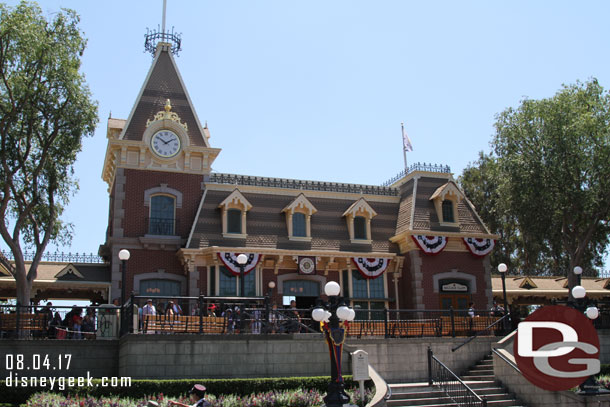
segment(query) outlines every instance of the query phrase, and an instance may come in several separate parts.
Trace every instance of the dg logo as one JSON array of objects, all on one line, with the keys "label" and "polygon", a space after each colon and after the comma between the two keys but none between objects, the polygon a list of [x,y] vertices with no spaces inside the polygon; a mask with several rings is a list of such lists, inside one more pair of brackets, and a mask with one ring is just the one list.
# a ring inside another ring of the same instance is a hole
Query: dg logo
[{"label": "dg logo", "polygon": [[518,325],[517,333],[514,345],[514,353],[517,365],[526,379],[538,387],[551,391],[562,391],[581,385],[589,376],[600,372],[599,351],[600,347],[597,332],[590,320],[582,313],[572,308],[564,306],[547,306],[537,310]]}]

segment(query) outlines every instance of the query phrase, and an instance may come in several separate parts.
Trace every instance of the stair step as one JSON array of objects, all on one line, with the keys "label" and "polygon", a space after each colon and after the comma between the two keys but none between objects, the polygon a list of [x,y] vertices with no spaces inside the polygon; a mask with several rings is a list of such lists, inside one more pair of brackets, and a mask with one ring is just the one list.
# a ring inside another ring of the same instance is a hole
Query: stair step
[{"label": "stair step", "polygon": [[391,399],[386,401],[386,405],[389,407],[396,406],[406,406],[404,405],[413,406],[425,406],[435,404],[439,404],[443,405],[455,403],[448,397],[447,396],[443,397],[424,398],[418,399]]},{"label": "stair step", "polygon": [[496,376],[492,375],[475,375],[471,376],[469,375],[465,375],[460,378],[464,381],[487,381],[494,380]]},{"label": "stair step", "polygon": [[432,390],[424,392],[396,392],[392,391],[392,395],[391,399],[409,399],[413,400],[418,399],[422,399],[436,397],[445,397],[445,392],[441,390],[435,389],[437,390]]}]

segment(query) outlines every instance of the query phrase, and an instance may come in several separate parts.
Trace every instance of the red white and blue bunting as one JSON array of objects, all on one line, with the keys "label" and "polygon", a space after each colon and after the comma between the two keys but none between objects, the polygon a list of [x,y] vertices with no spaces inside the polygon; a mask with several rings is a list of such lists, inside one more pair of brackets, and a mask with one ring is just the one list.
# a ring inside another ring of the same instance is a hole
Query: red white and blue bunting
[{"label": "red white and blue bunting", "polygon": [[358,269],[360,273],[364,278],[369,279],[374,279],[382,275],[387,268],[391,260],[387,258],[373,258],[355,257],[351,259]]},{"label": "red white and blue bunting", "polygon": [[441,252],[446,246],[448,241],[448,237],[444,236],[437,236],[415,235],[411,235],[412,238],[420,249],[425,253],[431,255],[435,255]]},{"label": "red white and blue bunting", "polygon": [[[241,253],[227,252],[218,252],[218,257],[232,274],[236,276],[240,276],[240,266],[237,260],[237,256]],[[244,268],[244,274],[247,274],[256,267],[261,258],[261,254],[251,253],[244,253],[248,258]]]},{"label": "red white and blue bunting", "polygon": [[495,245],[495,240],[487,238],[481,239],[469,237],[464,237],[463,241],[466,246],[472,254],[478,257],[483,257],[490,253],[493,249]]}]

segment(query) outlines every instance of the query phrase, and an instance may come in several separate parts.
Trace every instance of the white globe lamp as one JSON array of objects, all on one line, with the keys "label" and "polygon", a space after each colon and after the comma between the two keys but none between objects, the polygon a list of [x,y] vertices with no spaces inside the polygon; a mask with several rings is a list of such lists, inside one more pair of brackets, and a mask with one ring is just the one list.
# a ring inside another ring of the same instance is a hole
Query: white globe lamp
[{"label": "white globe lamp", "polygon": [[579,285],[576,286],[572,288],[572,296],[576,299],[580,299],[585,297],[586,293],[586,289],[583,287]]},{"label": "white globe lamp", "polygon": [[349,308],[345,306],[339,306],[336,311],[337,317],[341,320],[346,320],[348,319],[350,315]]},{"label": "white globe lamp", "polygon": [[333,281],[329,281],[325,286],[324,290],[326,295],[329,296],[335,296],[339,295],[340,291],[340,287],[338,283]]},{"label": "white globe lamp", "polygon": [[598,308],[594,306],[591,306],[586,309],[585,313],[588,318],[592,320],[598,318],[599,314],[599,312]]},{"label": "white globe lamp", "polygon": [[243,265],[245,265],[247,263],[248,257],[244,254],[243,253],[238,255],[236,261],[237,259],[238,264]]},{"label": "white globe lamp", "polygon": [[326,313],[324,309],[322,308],[315,308],[312,312],[312,317],[315,321],[320,322],[324,320],[326,316]]}]

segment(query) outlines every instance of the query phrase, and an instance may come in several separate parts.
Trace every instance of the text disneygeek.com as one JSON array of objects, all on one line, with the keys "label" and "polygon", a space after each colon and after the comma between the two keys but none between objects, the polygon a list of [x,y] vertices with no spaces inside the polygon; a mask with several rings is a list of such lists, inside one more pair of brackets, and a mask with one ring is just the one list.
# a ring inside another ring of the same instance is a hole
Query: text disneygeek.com
[{"label": "text disneygeek.com", "polygon": [[69,370],[72,357],[70,354],[50,355],[44,355],[36,354],[27,356],[22,354],[6,354],[5,359],[5,368],[9,375],[4,378],[6,387],[18,387],[47,388],[50,390],[58,390],[62,391],[70,387],[131,387],[131,377],[102,377],[94,380],[88,370],[86,376],[71,376],[67,377],[41,376],[30,376],[23,373],[29,371],[54,371],[56,372]]}]

